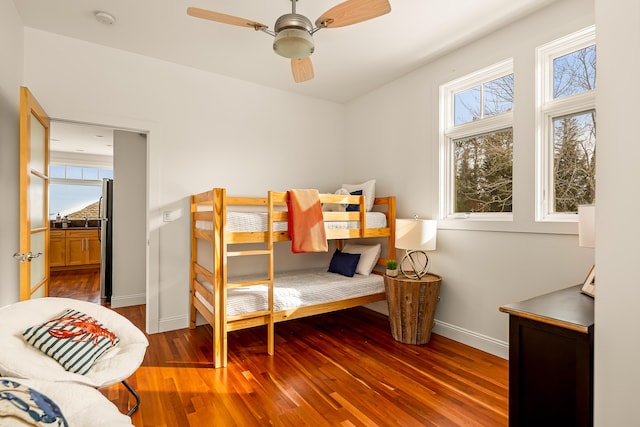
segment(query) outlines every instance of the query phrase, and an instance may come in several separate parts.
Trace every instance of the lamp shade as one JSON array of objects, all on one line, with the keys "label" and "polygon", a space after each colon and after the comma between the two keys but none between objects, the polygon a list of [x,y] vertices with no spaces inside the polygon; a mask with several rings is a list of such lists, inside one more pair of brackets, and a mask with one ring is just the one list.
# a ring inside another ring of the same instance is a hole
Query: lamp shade
[{"label": "lamp shade", "polygon": [[396,232],[395,245],[397,248],[411,250],[420,250],[424,251],[436,249],[437,221],[435,220],[407,219],[396,219]]},{"label": "lamp shade", "polygon": [[578,207],[578,214],[579,220],[578,224],[579,246],[582,247],[595,247],[595,205],[583,205]]}]

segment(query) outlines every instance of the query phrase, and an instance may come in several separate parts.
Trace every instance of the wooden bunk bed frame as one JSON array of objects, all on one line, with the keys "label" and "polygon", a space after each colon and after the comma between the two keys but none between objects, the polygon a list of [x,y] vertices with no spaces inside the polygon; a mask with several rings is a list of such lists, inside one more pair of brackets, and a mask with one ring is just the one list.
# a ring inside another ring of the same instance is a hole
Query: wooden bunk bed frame
[{"label": "wooden bunk bed frame", "polygon": [[[196,328],[196,313],[200,312],[213,329],[213,363],[216,368],[227,367],[227,332],[263,325],[267,325],[268,336],[267,353],[273,356],[275,349],[275,323],[367,304],[385,299],[384,292],[320,304],[311,305],[288,310],[274,311],[274,243],[291,240],[287,231],[275,231],[274,223],[287,220],[287,192],[268,192],[267,197],[245,197],[227,196],[225,188],[216,188],[191,196],[192,245],[191,251],[190,310],[190,328]],[[378,258],[377,265],[384,267],[387,259],[395,259],[395,227],[396,211],[395,196],[375,198],[373,210],[383,212],[387,219],[385,228],[367,228],[365,197],[328,194],[320,194],[321,203],[344,203],[359,204],[359,211],[337,212],[323,212],[324,221],[359,221],[359,228],[326,229],[327,240],[336,240],[337,248],[342,248],[344,239],[387,238],[387,256]],[[266,310],[231,316],[227,315],[227,290],[232,288],[267,284],[268,301]],[[235,283],[228,281],[228,258],[235,256],[267,256],[267,279]],[[237,208],[267,212],[267,231],[249,231],[233,232],[227,230],[227,212]],[[201,239],[212,244],[212,268],[206,268],[198,262],[198,243]],[[246,250],[231,250],[230,244],[234,249],[248,243],[261,243],[261,249],[254,249],[255,245]],[[210,223],[210,229],[196,227],[196,221]],[[196,297],[196,293],[206,300],[212,309]],[[206,281],[214,285],[211,291],[201,281]]]}]

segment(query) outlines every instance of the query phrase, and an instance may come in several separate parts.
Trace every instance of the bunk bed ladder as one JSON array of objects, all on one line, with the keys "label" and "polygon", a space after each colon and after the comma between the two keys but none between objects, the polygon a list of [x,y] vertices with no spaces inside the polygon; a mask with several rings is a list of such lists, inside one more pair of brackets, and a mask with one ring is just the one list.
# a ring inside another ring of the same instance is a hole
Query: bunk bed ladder
[{"label": "bunk bed ladder", "polygon": [[268,259],[268,303],[269,317],[267,326],[268,328],[268,354],[272,356],[275,352],[275,336],[274,311],[274,232],[273,228],[274,220],[274,204],[272,192],[268,191],[268,235],[267,241]]},{"label": "bunk bed ladder", "polygon": [[227,339],[226,298],[227,264],[226,258],[227,246],[224,234],[226,219],[226,189],[217,187],[214,191],[213,203],[214,225],[213,247],[214,271],[215,278],[214,283],[213,301],[215,321],[213,326],[214,352],[213,358],[215,368],[227,367]]},{"label": "bunk bed ladder", "polygon": [[[219,309],[221,325],[224,325],[221,331],[224,351],[221,355],[220,366],[227,366],[227,344],[228,322],[236,322],[249,321],[253,319],[263,319],[268,329],[268,340],[267,351],[269,355],[273,355],[275,351],[275,331],[273,311],[274,297],[273,293],[274,281],[274,261],[273,202],[270,192],[267,201],[268,211],[266,247],[262,249],[240,250],[229,250],[229,243],[224,240],[220,246],[222,251],[222,257],[214,256],[222,261],[220,282],[222,291],[220,296],[222,307],[226,307],[226,301],[227,289],[260,285],[267,285],[268,296],[266,309],[234,316],[229,319],[226,315],[226,310]],[[267,278],[263,279],[237,282],[230,282],[228,278],[228,269],[227,258],[232,257],[243,257],[246,256],[267,256]],[[222,212],[222,220],[226,223],[226,197]],[[220,233],[224,239],[224,233]]]}]

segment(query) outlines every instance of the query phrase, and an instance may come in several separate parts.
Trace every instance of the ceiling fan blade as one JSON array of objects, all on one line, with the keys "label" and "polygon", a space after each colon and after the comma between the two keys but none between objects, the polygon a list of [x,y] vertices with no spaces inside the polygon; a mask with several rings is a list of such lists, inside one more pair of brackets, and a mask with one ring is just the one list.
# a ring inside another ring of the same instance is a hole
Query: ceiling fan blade
[{"label": "ceiling fan blade", "polygon": [[314,78],[314,74],[313,67],[310,57],[299,59],[291,59],[291,67],[295,83],[299,83],[310,80]]},{"label": "ceiling fan blade", "polygon": [[348,0],[330,9],[317,19],[315,23],[317,27],[323,27],[330,28],[341,27],[351,25],[389,13],[392,9],[388,0]]},{"label": "ceiling fan blade", "polygon": [[234,16],[224,14],[195,7],[189,7],[187,10],[187,14],[194,17],[200,18],[222,23],[244,27],[248,27],[257,30],[265,29],[269,27],[258,22],[257,22]]}]

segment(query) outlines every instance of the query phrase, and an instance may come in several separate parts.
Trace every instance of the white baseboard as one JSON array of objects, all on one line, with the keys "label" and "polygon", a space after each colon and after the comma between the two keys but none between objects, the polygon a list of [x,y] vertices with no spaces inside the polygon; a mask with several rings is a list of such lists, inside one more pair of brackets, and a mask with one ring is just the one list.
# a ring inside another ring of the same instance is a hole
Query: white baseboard
[{"label": "white baseboard", "polygon": [[[435,333],[454,340],[508,360],[509,347],[508,342],[499,340],[444,322],[440,321],[436,319],[434,327],[432,331]],[[366,307],[380,313],[388,316],[388,312],[385,301],[366,305]]]},{"label": "white baseboard", "polygon": [[[495,339],[491,337],[444,322],[435,319],[433,333],[435,333],[470,346],[502,358],[508,360],[509,348],[508,342]],[[165,332],[189,327],[189,321],[188,316],[175,316],[159,320],[159,332]],[[383,311],[384,307],[371,305],[367,307],[386,315]],[[198,313],[197,321],[197,325],[207,324],[206,320]]]},{"label": "white baseboard", "polygon": [[138,294],[121,296],[111,296],[111,307],[116,308],[132,306],[137,305],[142,305],[146,304],[146,296],[143,292],[142,294]]},{"label": "white baseboard", "polygon": [[508,360],[509,350],[509,346],[508,342],[503,341],[462,328],[436,319],[432,332],[454,340],[497,356]]},{"label": "white baseboard", "polygon": [[180,329],[184,329],[189,327],[189,320],[188,316],[175,316],[171,317],[164,318],[159,320],[159,332],[166,332]]}]

